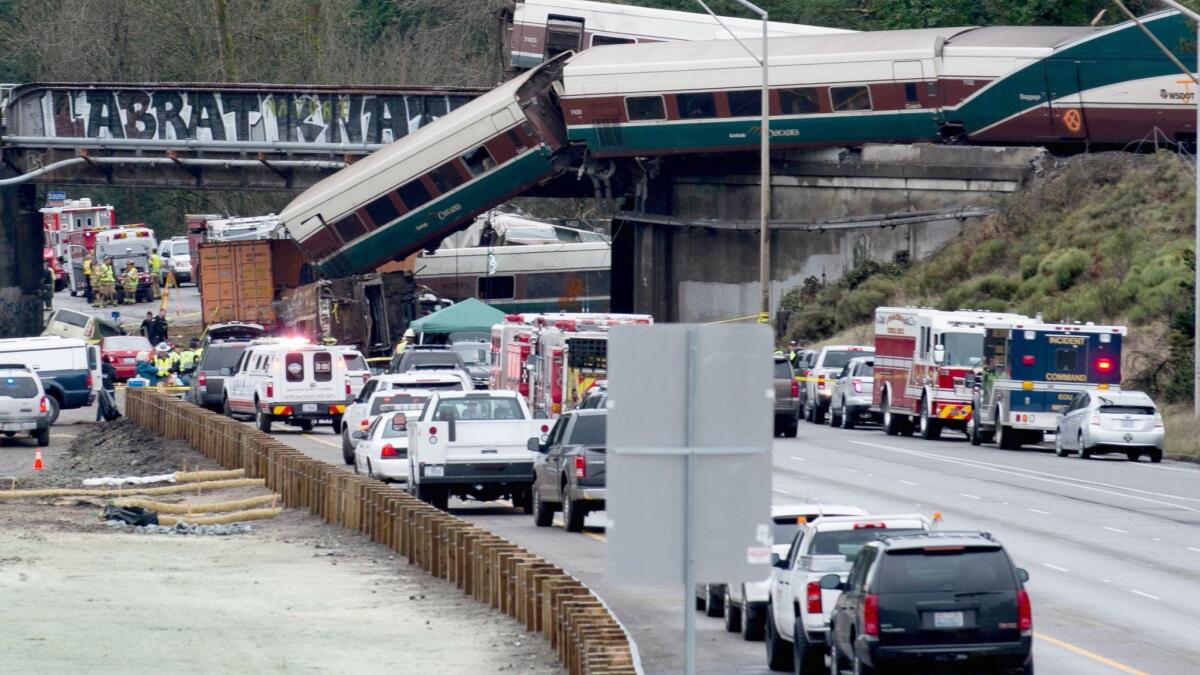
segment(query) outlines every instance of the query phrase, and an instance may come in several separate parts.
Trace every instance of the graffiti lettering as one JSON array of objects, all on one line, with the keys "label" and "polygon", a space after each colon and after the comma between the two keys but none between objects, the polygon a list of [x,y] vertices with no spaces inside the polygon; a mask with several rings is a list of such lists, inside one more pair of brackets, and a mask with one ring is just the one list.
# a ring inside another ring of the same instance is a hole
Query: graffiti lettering
[{"label": "graffiti lettering", "polygon": [[10,124],[9,134],[69,138],[110,138],[217,141],[240,141],[320,143],[383,144],[398,140],[474,98],[472,94],[401,94],[214,91],[173,89],[91,89],[71,90],[33,90],[20,96],[9,108],[16,124]]}]

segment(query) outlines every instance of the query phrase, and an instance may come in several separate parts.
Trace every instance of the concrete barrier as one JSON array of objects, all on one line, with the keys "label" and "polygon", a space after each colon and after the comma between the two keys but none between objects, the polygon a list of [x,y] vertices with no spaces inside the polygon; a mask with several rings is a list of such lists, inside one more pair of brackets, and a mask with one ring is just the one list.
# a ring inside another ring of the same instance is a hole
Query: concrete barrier
[{"label": "concrete barrier", "polygon": [[306,508],[327,521],[358,531],[393,550],[432,575],[450,581],[472,597],[513,617],[531,631],[541,632],[550,642],[569,675],[622,675],[641,672],[635,648],[624,629],[601,600],[580,581],[536,555],[488,531],[436,509],[401,490],[311,458],[256,429],[152,389],[126,390],[126,416],[136,424],[171,439],[187,440],[198,451],[229,469],[243,469],[247,478],[262,478],[287,507]]}]

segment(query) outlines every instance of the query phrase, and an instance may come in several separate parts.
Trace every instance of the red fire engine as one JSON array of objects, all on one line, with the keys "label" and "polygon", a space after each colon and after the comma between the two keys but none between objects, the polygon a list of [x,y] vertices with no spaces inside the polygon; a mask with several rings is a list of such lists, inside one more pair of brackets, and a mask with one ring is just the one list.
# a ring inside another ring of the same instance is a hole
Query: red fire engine
[{"label": "red fire engine", "polygon": [[83,261],[87,254],[94,252],[96,233],[108,230],[116,226],[113,206],[103,205],[93,205],[89,198],[64,201],[61,206],[49,206],[42,209],[45,246],[53,251],[53,258],[63,260],[67,279],[66,284],[72,295],[83,292],[86,285],[83,275]]}]

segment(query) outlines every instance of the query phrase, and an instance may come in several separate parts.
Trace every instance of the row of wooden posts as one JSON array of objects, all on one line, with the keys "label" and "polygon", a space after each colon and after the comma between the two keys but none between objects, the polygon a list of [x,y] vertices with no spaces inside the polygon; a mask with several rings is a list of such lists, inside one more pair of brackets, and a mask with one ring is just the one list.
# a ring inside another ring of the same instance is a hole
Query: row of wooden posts
[{"label": "row of wooden posts", "polygon": [[476,599],[512,616],[528,630],[543,633],[570,674],[602,675],[636,673],[635,658],[626,632],[602,602],[580,581],[534,554],[490,532],[430,506],[406,492],[312,458],[258,430],[150,388],[126,390],[126,415],[136,424],[168,438],[185,440],[206,456],[231,469],[242,468],[250,478],[265,478],[266,486],[279,494],[286,507],[305,508],[328,521],[360,532],[403,555],[429,573],[449,581]]}]

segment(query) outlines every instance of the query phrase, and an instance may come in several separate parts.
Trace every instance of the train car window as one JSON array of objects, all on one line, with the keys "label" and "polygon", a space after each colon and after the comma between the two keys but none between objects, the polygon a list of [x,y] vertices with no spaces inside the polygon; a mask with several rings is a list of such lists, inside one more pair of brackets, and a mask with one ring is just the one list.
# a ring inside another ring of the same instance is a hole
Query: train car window
[{"label": "train car window", "polygon": [[702,92],[698,93],[676,94],[676,100],[680,117],[684,119],[696,119],[711,118],[716,116],[715,98],[712,93]]},{"label": "train car window", "polygon": [[[351,241],[366,233],[367,229],[356,213],[352,213],[342,219],[335,222],[332,226],[337,232],[344,242]],[[381,226],[385,225],[399,215],[391,205],[390,202],[388,205],[394,215],[387,220],[381,221],[375,219],[375,215],[370,210],[374,202],[367,208],[377,226]],[[385,195],[382,199],[386,202],[389,198]]]},{"label": "train car window", "polygon": [[496,162],[486,147],[481,145],[473,149],[462,155],[462,159],[468,170],[473,176],[477,176],[495,167]]},{"label": "train car window", "polygon": [[583,18],[555,15],[549,15],[547,22],[547,30],[545,42],[545,58],[548,60],[563,52],[580,50],[583,44],[584,22]]},{"label": "train car window", "polygon": [[598,46],[624,44],[633,44],[637,42],[637,39],[602,35],[592,35],[591,46],[595,47]]},{"label": "train car window", "polygon": [[778,93],[782,115],[797,115],[818,113],[820,109],[817,89],[811,88],[782,89]]},{"label": "train car window", "polygon": [[432,170],[429,175],[434,184],[440,193],[444,194],[456,188],[464,182],[458,171],[451,161]]},{"label": "train car window", "polygon": [[847,87],[831,87],[830,91],[832,103],[832,107],[835,112],[846,111],[871,110],[872,106],[868,86],[849,86]]},{"label": "train car window", "polygon": [[643,97],[627,97],[625,100],[627,112],[630,121],[660,120],[665,118],[664,102],[661,96],[645,96]]},{"label": "train car window", "polygon": [[736,117],[761,116],[761,99],[762,93],[758,90],[751,91],[735,91],[727,92],[727,98],[731,116]]},{"label": "train car window", "polygon": [[[400,211],[396,211],[396,205],[391,203],[391,198],[385,195],[366,205],[367,213],[376,224],[376,227],[382,227],[395,220],[400,216]],[[354,238],[343,234],[340,227],[342,221],[338,221],[333,225],[338,234],[342,234],[342,240],[347,241]]]},{"label": "train car window", "polygon": [[495,276],[493,277],[482,277],[478,278],[478,297],[483,300],[496,299],[510,299],[514,297],[514,289],[515,285],[513,276]]},{"label": "train car window", "polygon": [[403,185],[395,191],[405,205],[411,210],[414,210],[431,200],[431,196],[419,179]]},{"label": "train car window", "polygon": [[905,83],[904,87],[906,103],[918,103],[919,101],[917,83]]},{"label": "train car window", "polygon": [[517,133],[515,129],[511,129],[506,132],[506,136],[513,145],[518,154],[530,148],[530,145],[522,135]]}]

